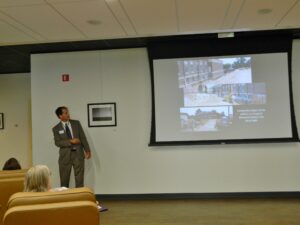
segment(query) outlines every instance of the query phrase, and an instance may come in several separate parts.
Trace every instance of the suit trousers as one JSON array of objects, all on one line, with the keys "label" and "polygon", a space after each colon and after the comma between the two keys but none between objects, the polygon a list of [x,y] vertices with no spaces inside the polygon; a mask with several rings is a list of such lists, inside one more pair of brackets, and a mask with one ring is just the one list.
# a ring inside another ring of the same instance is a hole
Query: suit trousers
[{"label": "suit trousers", "polygon": [[61,186],[64,187],[69,187],[70,176],[72,167],[73,167],[74,171],[75,179],[75,183],[76,187],[83,187],[84,185],[84,158],[78,156],[76,151],[71,151],[70,160],[67,164],[60,161],[59,162],[59,167]]}]

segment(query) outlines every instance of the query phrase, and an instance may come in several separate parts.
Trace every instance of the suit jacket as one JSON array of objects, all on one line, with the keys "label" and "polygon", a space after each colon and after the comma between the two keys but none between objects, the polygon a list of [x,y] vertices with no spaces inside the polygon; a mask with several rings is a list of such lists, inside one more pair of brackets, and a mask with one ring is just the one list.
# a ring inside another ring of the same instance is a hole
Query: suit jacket
[{"label": "suit jacket", "polygon": [[54,136],[55,145],[60,148],[59,149],[59,162],[60,162],[64,164],[68,164],[70,161],[71,153],[71,149],[76,149],[77,158],[78,157],[83,159],[84,157],[84,150],[90,150],[85,134],[79,121],[75,120],[71,120],[69,121],[70,123],[72,128],[73,138],[77,138],[82,142],[78,145],[71,145],[62,123],[63,122],[60,122],[55,126],[52,128]]}]

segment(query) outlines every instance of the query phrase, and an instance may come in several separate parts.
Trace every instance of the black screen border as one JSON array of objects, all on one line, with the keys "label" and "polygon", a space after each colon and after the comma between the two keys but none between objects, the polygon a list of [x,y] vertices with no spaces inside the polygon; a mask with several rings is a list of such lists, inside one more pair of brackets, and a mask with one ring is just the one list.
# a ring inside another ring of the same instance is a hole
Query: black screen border
[{"label": "black screen border", "polygon": [[[150,42],[147,46],[148,56],[150,68],[151,82],[152,111],[151,120],[151,124],[150,141],[149,146],[166,146],[189,145],[200,145],[223,144],[244,144],[267,143],[299,142],[298,134],[294,109],[292,85],[292,75],[291,71],[292,65],[292,45],[293,39],[291,35],[280,35],[276,36],[241,37],[220,39],[215,38],[213,39],[198,39],[194,37],[192,39],[186,38],[182,39],[167,40],[155,42]],[[283,53],[288,53],[288,65],[289,87],[290,108],[291,118],[292,138],[283,138],[239,139],[214,140],[178,141],[156,141],[156,135],[155,106],[153,60],[158,59],[180,58],[195,57],[224,56],[270,53]]]}]

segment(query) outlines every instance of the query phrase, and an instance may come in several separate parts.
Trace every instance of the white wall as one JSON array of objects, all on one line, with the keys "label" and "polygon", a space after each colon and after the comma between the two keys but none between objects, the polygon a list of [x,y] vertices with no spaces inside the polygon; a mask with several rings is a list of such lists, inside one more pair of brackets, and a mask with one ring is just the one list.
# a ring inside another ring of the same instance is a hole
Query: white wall
[{"label": "white wall", "polygon": [[30,91],[30,74],[4,74],[0,76],[0,113],[4,113],[4,129],[0,131],[0,164],[1,170],[6,160],[12,157],[17,158],[23,168],[28,168],[31,164],[31,111],[30,98],[31,100]]},{"label": "white wall", "polygon": [[[300,148],[299,143],[231,145],[195,146],[171,147],[148,147],[150,133],[151,107],[151,93],[149,68],[146,49],[133,49],[43,54],[33,55],[31,60],[32,64],[32,110],[33,142],[33,162],[48,164],[53,173],[54,186],[58,185],[58,150],[54,145],[51,129],[58,121],[54,113],[56,107],[62,105],[68,106],[72,117],[81,121],[93,151],[93,158],[86,164],[86,184],[94,189],[97,194],[168,193],[242,192],[263,191],[300,191]],[[87,128],[87,103],[116,102],[118,127]],[[300,90],[296,90],[300,79],[300,68],[297,63],[300,59],[300,41],[295,43],[294,60],[294,89],[296,113],[300,119],[300,104],[296,104],[300,99]],[[67,83],[61,82],[61,76],[64,72],[70,74],[71,80]]]}]

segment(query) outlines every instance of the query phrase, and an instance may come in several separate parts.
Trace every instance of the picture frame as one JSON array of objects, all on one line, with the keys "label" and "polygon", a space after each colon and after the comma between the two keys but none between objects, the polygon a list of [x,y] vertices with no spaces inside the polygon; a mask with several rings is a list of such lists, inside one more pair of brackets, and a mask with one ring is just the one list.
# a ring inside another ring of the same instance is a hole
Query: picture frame
[{"label": "picture frame", "polygon": [[88,111],[88,127],[104,127],[117,126],[116,107],[116,103],[112,102],[107,102],[109,103],[91,103],[87,105]]},{"label": "picture frame", "polygon": [[0,113],[0,130],[3,129],[4,129],[4,113]]}]

